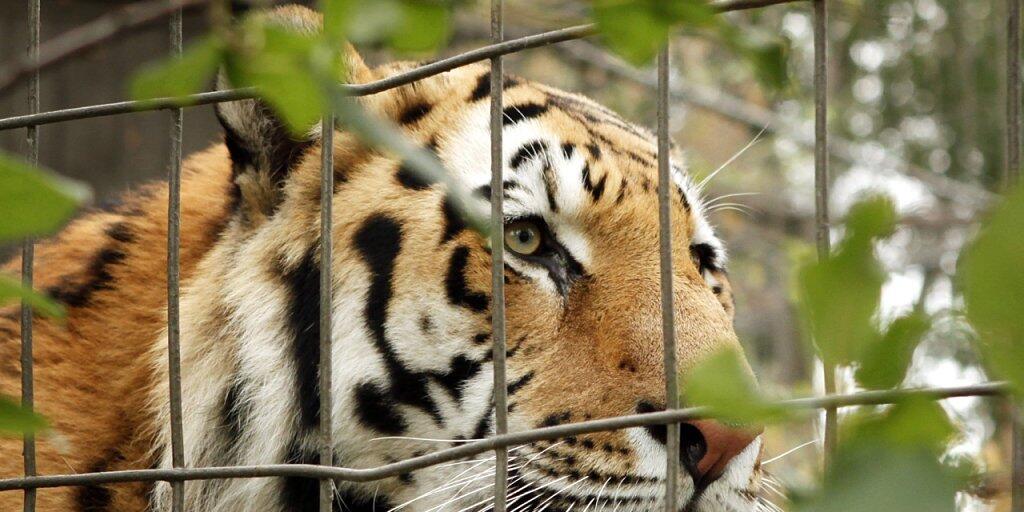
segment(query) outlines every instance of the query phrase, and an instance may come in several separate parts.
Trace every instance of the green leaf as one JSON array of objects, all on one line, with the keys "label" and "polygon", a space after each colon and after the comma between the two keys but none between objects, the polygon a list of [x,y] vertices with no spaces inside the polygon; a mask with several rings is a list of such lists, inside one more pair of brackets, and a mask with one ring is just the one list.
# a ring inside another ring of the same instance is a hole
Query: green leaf
[{"label": "green leaf", "polygon": [[0,306],[14,300],[23,300],[41,314],[52,317],[63,317],[65,312],[61,306],[50,298],[31,289],[23,287],[19,281],[8,276],[0,275]]},{"label": "green leaf", "polygon": [[866,387],[874,389],[893,388],[900,384],[904,379],[915,349],[931,326],[931,319],[922,313],[912,313],[896,319],[890,324],[886,332],[877,342],[869,344],[859,358],[860,364],[856,372],[856,380]]},{"label": "green leaf", "polygon": [[730,348],[726,348],[713,353],[680,379],[684,383],[681,388],[682,402],[690,406],[705,406],[711,409],[713,416],[732,422],[743,424],[754,424],[783,421],[792,415],[786,409],[765,399],[758,390],[757,385],[739,350]]},{"label": "green leaf", "polygon": [[1021,235],[1021,228],[1024,224],[1024,188],[1018,188],[1009,194],[964,256],[960,275],[962,279],[968,318],[978,333],[978,341],[983,358],[995,377],[1009,380],[1018,393],[1024,393],[1024,308],[1024,239]]},{"label": "green leaf", "polygon": [[70,218],[80,205],[88,201],[91,196],[89,189],[80,183],[57,176],[0,153],[0,242],[47,235],[54,233]]},{"label": "green leaf", "polygon": [[703,0],[593,0],[593,16],[599,30],[608,46],[615,52],[634,65],[644,65],[652,60],[666,42],[670,29],[673,25],[680,24],[696,27],[707,26],[715,22],[715,9]]},{"label": "green leaf", "polygon": [[788,45],[788,41],[782,38],[766,39],[762,36],[748,35],[734,25],[723,23],[718,25],[714,36],[738,56],[747,61],[753,69],[754,75],[761,84],[770,89],[778,90],[784,88],[788,83],[788,70],[787,65]]},{"label": "green leaf", "polygon": [[797,512],[875,512],[879,511],[928,512],[955,510],[955,495],[965,474],[964,470],[947,467],[939,462],[939,455],[954,430],[939,405],[923,398],[894,405],[882,414],[863,413],[847,422],[843,442],[820,490],[816,493],[794,502]]},{"label": "green leaf", "polygon": [[845,240],[845,246],[854,243],[866,243],[880,238],[884,238],[892,234],[896,227],[898,218],[892,200],[883,195],[873,195],[860,200],[851,207],[846,220],[846,227],[850,231]]},{"label": "green leaf", "polygon": [[282,119],[293,134],[300,135],[308,131],[321,117],[327,106],[326,86],[341,76],[340,61],[336,49],[327,60],[328,64],[324,65],[322,56],[324,48],[318,36],[300,33],[252,18],[243,28],[248,34],[249,45],[241,51],[230,53],[226,61],[226,69],[231,82],[237,86],[256,87],[259,93]]},{"label": "green leaf", "polygon": [[800,304],[807,319],[819,351],[826,360],[839,364],[847,364],[855,361],[868,346],[878,342],[878,334],[873,324],[873,317],[877,309],[885,276],[873,253],[873,240],[890,234],[895,226],[895,211],[890,201],[883,197],[874,197],[859,202],[852,207],[846,223],[847,234],[835,254],[827,260],[813,263],[802,268],[797,276]]},{"label": "green leaf", "polygon": [[434,51],[447,42],[451,32],[452,1],[435,0],[376,0],[372,2],[359,2],[352,0],[327,0],[325,7],[325,33],[329,40],[338,40],[345,38],[353,42],[374,45],[383,43],[400,52],[415,53]]},{"label": "green leaf", "polygon": [[[349,20],[357,19],[356,12],[356,8],[361,4],[353,0],[321,0],[320,4],[323,15],[323,31],[325,39],[332,41],[339,42],[347,37],[352,38],[349,29]],[[389,3],[385,0],[380,0],[382,1],[369,3],[375,5]]]},{"label": "green leaf", "polygon": [[777,42],[753,46],[744,53],[753,66],[756,76],[761,84],[776,90],[783,89],[788,83],[787,56],[787,48],[783,44]]},{"label": "green leaf", "polygon": [[919,449],[895,448],[885,444],[874,444],[855,451],[845,451],[838,457],[821,490],[813,496],[794,502],[794,510],[798,512],[930,512],[955,511],[955,497],[958,487],[957,480],[951,472],[940,464],[930,451]]},{"label": "green leaf", "polygon": [[180,57],[176,57],[157,64],[148,66],[136,75],[132,80],[131,91],[133,97],[140,100],[145,100],[158,98],[187,96],[201,91],[208,85],[221,63],[224,55],[224,44],[216,37],[206,37],[186,49]]},{"label": "green leaf", "polygon": [[41,416],[22,408],[19,404],[7,397],[0,396],[0,435],[7,434],[19,434],[35,432],[47,428],[47,421]]},{"label": "green leaf", "polygon": [[405,0],[401,2],[402,11],[401,22],[391,34],[390,41],[392,48],[401,52],[421,52],[435,50],[447,42],[451,31],[450,9],[441,3],[418,0]]},{"label": "green leaf", "polygon": [[923,397],[916,397],[906,399],[887,408],[883,413],[863,412],[849,419],[846,423],[847,431],[843,433],[846,438],[845,447],[849,449],[856,449],[862,444],[868,445],[880,443],[912,448],[921,448],[929,450],[938,458],[957,431],[940,405],[934,401]]}]

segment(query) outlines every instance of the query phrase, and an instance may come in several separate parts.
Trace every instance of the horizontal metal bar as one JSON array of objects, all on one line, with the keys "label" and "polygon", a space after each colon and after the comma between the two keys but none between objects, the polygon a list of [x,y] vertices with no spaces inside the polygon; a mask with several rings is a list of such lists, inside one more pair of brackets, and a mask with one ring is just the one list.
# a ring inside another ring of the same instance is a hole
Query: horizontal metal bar
[{"label": "horizontal metal bar", "polygon": [[[281,464],[254,466],[128,470],[68,475],[50,475],[0,480],[0,491],[140,481],[178,481],[212,479],[292,476],[319,479],[327,478],[357,482],[373,481],[421,469],[441,463],[460,459],[501,448],[589,433],[660,424],[674,423],[707,417],[709,411],[702,407],[697,407],[635,415],[615,417],[504,434],[402,461],[368,469],[334,468],[304,464]],[[791,411],[805,411],[833,407],[888,404],[913,397],[937,400],[971,396],[1001,396],[1008,393],[1010,387],[1001,381],[959,387],[869,391],[845,395],[835,395],[784,400],[778,403]]]},{"label": "horizontal metal bar", "polygon": [[135,100],[93,105],[11,117],[0,119],[0,131],[30,126],[36,126],[74,120],[117,115],[129,113],[173,109],[251,98],[256,95],[255,89],[244,88],[230,90],[205,92],[181,98],[165,98],[143,101]]},{"label": "horizontal metal bar", "polygon": [[[586,37],[596,33],[596,25],[586,24],[537,34],[490,45],[431,63],[397,75],[364,84],[344,85],[343,92],[353,96],[363,96],[381,92],[469,64],[528,49]],[[41,125],[73,120],[122,114],[202,105],[255,97],[257,92],[253,89],[235,89],[231,90],[207,92],[176,98],[125,101],[72,108],[0,119],[0,131],[36,125]],[[720,12],[741,10],[807,0],[748,0],[721,3],[714,7]]]}]

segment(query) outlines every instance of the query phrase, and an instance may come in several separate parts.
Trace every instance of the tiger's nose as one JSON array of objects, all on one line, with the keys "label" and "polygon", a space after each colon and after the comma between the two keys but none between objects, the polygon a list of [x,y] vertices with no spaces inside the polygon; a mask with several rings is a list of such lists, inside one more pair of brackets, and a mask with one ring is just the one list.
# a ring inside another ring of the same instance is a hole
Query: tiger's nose
[{"label": "tiger's nose", "polygon": [[697,420],[680,425],[680,460],[698,487],[704,487],[721,477],[730,462],[743,451],[763,432],[763,428],[735,428],[714,420]]},{"label": "tiger's nose", "polygon": [[[705,487],[722,476],[731,461],[748,447],[763,431],[763,427],[749,428],[735,428],[714,420],[697,420],[680,424],[680,442],[679,453],[680,461],[698,488]],[[655,425],[645,427],[649,434],[661,444],[666,444],[667,430],[664,425]],[[642,400],[636,407],[638,414],[657,411],[664,409]]]}]

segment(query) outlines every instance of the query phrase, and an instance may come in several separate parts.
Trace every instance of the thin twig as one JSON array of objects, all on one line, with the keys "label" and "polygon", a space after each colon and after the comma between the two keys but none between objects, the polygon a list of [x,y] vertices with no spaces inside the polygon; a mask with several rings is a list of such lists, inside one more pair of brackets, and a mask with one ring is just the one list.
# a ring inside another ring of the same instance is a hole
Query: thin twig
[{"label": "thin twig", "polygon": [[109,41],[118,36],[168,18],[179,10],[187,10],[204,5],[211,0],[154,0],[146,2],[131,4],[64,33],[46,42],[40,47],[38,60],[33,60],[26,56],[15,60],[0,70],[0,95],[7,93],[11,88],[37,71],[41,71]]}]

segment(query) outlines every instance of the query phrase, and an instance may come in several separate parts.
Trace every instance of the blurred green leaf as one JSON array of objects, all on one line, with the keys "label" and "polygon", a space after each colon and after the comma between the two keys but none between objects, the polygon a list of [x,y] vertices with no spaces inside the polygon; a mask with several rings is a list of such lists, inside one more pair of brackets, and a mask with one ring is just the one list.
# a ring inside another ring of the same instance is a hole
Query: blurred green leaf
[{"label": "blurred green leaf", "polygon": [[0,153],[0,241],[8,241],[51,234],[55,232],[70,218],[80,205],[92,198],[89,189],[83,185],[47,172]]},{"label": "blurred green leaf", "polygon": [[[355,8],[362,3],[351,0],[321,0],[320,4],[323,15],[323,30],[325,39],[332,41],[340,41],[346,38],[353,38],[349,31],[349,20],[354,19]],[[379,5],[389,3],[385,1],[378,2],[367,2],[362,4],[371,5]]]},{"label": "blurred green leaf", "polygon": [[376,0],[372,2],[361,2],[354,0],[328,0],[325,5],[325,33],[329,40],[347,39],[352,42],[364,44],[385,44],[398,52],[414,53],[434,51],[447,42],[451,32],[452,1],[442,0]]},{"label": "blurred green leaf", "polygon": [[801,512],[927,512],[955,511],[955,496],[958,486],[956,478],[938,462],[933,454],[923,449],[895,448],[886,444],[878,443],[855,450],[845,450],[836,460],[820,492],[812,496],[795,502],[794,511]]},{"label": "blurred green leaf", "polygon": [[237,87],[257,87],[261,97],[266,100],[294,134],[304,134],[322,115],[327,106],[326,87],[329,81],[337,80],[341,75],[341,63],[336,53],[329,58],[326,67],[323,62],[321,40],[317,35],[300,33],[253,18],[243,25],[247,43],[241,51],[230,53],[226,61],[226,69],[230,80]]},{"label": "blurred green leaf", "polygon": [[896,227],[898,219],[892,200],[883,195],[873,195],[860,200],[851,207],[846,220],[846,227],[849,231],[845,240],[846,245],[857,243],[864,244],[872,242],[877,239],[886,237],[892,234]]},{"label": "blurred green leaf", "polygon": [[182,55],[157,64],[148,66],[136,75],[132,80],[131,91],[133,97],[140,100],[168,97],[180,97],[200,92],[208,85],[221,63],[224,56],[224,44],[216,37],[205,37],[185,50]]},{"label": "blurred green leaf", "polygon": [[710,408],[713,416],[729,421],[742,424],[754,424],[783,421],[792,415],[786,409],[765,399],[760,393],[749,369],[744,363],[742,354],[736,349],[727,348],[717,351],[702,361],[686,375],[681,376],[681,392],[685,394],[681,401],[689,406],[705,406]]},{"label": "blurred green leaf", "polygon": [[914,350],[931,327],[931,319],[922,313],[912,313],[896,319],[890,324],[885,334],[876,342],[869,344],[859,358],[860,364],[856,372],[857,381],[868,388],[879,389],[896,387],[903,381],[910,363]]},{"label": "blurred green leaf", "polygon": [[65,314],[62,306],[55,302],[50,298],[31,289],[23,287],[19,281],[9,276],[0,275],[0,306],[14,300],[23,300],[33,307],[35,310],[44,315],[52,317],[61,317]]},{"label": "blurred green leaf", "polygon": [[801,512],[873,512],[884,511],[919,512],[954,511],[956,494],[964,472],[946,466],[939,462],[939,454],[954,431],[939,404],[923,399],[896,404],[882,413],[863,413],[847,422],[843,442],[819,492],[794,502],[795,510]]},{"label": "blurred green leaf", "polygon": [[392,33],[390,38],[390,42],[393,49],[403,52],[421,52],[435,50],[447,42],[451,32],[450,9],[442,3],[419,0],[405,0],[401,2],[402,8],[402,14],[401,21]]},{"label": "blurred green leaf", "polygon": [[873,321],[880,299],[884,273],[873,253],[873,240],[890,235],[895,225],[895,211],[890,201],[883,197],[873,197],[859,202],[852,207],[846,222],[846,236],[835,253],[827,260],[813,263],[802,268],[798,275],[800,304],[809,323],[818,349],[825,359],[841,365],[855,361],[868,346],[879,341]]},{"label": "blurred green leaf", "polygon": [[788,76],[787,59],[789,51],[788,40],[780,37],[768,39],[761,35],[745,33],[734,25],[725,23],[717,24],[714,36],[734,53],[751,65],[756,79],[765,87],[774,90],[782,89],[789,83]]},{"label": "blurred green leaf", "polygon": [[5,434],[20,434],[34,432],[47,428],[47,422],[42,416],[24,409],[15,401],[4,396],[0,396],[0,435]]},{"label": "blurred green leaf", "polygon": [[924,397],[913,397],[887,407],[880,413],[869,411],[860,413],[848,419],[846,426],[844,446],[849,449],[858,449],[862,444],[867,445],[881,443],[913,448],[922,448],[930,450],[937,457],[945,448],[956,432],[948,417],[940,405],[934,401]]},{"label": "blurred green leaf", "polygon": [[1024,392],[1024,237],[1020,234],[1024,223],[1024,188],[1019,187],[1008,195],[964,256],[960,276],[963,281],[968,318],[978,333],[978,341],[983,357],[991,371],[999,378],[1008,379],[1018,393]]},{"label": "blurred green leaf", "polygon": [[707,26],[715,22],[716,10],[704,0],[676,0],[672,1],[652,0],[593,0],[593,16],[600,32],[611,49],[629,62],[637,66],[650,63],[665,43],[672,25],[681,24],[693,27]]},{"label": "blurred green leaf", "polygon": [[787,58],[787,48],[783,44],[776,42],[749,47],[745,53],[754,68],[756,76],[763,85],[776,90],[784,88],[788,83]]}]

